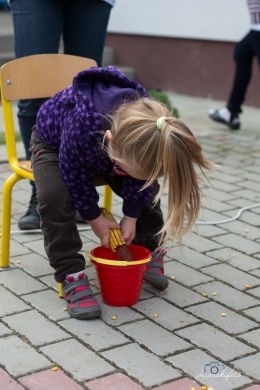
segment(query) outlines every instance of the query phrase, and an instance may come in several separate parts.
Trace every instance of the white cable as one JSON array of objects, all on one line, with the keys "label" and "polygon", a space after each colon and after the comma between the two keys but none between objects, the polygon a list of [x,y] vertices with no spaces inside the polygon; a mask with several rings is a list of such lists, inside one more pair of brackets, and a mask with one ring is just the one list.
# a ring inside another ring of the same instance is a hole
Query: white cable
[{"label": "white cable", "polygon": [[[215,221],[198,221],[194,224],[199,225],[209,225],[224,224],[236,220],[241,216],[244,211],[255,208],[260,207],[260,203],[259,203],[251,205],[240,208],[237,214],[233,217],[226,219]],[[41,229],[35,229],[31,230],[18,230],[10,231],[11,235],[24,234],[37,234],[42,233]],[[78,231],[83,232],[81,231],[86,231],[91,230],[91,228],[88,224],[87,226],[81,227],[78,228]]]},{"label": "white cable", "polygon": [[239,210],[237,214],[233,217],[230,218],[217,221],[198,221],[194,224],[199,225],[207,225],[224,224],[236,220],[241,216],[244,211],[255,208],[260,207],[260,203],[257,203],[257,204],[246,206],[240,209]]}]

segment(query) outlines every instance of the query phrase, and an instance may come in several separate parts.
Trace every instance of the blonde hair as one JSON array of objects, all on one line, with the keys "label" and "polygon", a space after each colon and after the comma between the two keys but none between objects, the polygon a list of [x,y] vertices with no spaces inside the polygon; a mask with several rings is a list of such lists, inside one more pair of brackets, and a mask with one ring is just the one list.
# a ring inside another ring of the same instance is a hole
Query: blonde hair
[{"label": "blonde hair", "polygon": [[[157,178],[162,177],[162,182],[160,190],[155,199],[156,204],[168,183],[168,213],[166,223],[160,231],[161,235],[160,243],[170,238],[176,241],[181,241],[182,236],[190,229],[197,218],[200,206],[199,176],[195,169],[196,165],[202,174],[204,169],[209,169],[211,165],[203,156],[201,146],[187,126],[172,115],[165,105],[155,100],[148,98],[141,98],[133,102],[121,105],[113,115],[111,131],[113,136],[113,142],[109,143],[108,152],[111,158],[123,162],[127,161],[144,173],[147,180],[142,190],[150,186]],[[158,117],[164,117],[162,125],[157,128],[157,121]]]}]

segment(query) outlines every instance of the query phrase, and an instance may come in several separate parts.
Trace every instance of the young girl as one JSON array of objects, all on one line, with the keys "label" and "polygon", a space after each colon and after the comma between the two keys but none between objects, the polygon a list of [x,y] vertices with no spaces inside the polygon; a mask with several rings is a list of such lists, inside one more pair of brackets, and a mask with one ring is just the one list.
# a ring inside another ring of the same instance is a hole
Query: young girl
[{"label": "young girl", "polygon": [[[78,210],[83,219],[87,221],[104,246],[108,247],[110,229],[119,226],[104,217],[98,205],[98,195],[94,183],[94,176],[101,175],[116,193],[123,198],[123,217],[120,223],[123,237],[127,244],[133,242],[147,247],[152,253],[152,262],[146,267],[145,280],[161,291],[167,287],[168,281],[163,272],[163,261],[164,251],[160,245],[169,238],[180,240],[183,235],[193,224],[198,214],[200,203],[200,193],[195,165],[201,170],[209,168],[209,164],[203,157],[201,148],[189,129],[181,122],[172,116],[164,105],[149,98],[146,90],[140,85],[128,78],[112,66],[105,68],[91,68],[80,73],[74,78],[72,86],[57,94],[41,106],[37,118],[36,126],[32,136],[32,162],[38,198],[38,202],[45,247],[51,265],[55,270],[55,280],[63,283],[63,293],[71,316],[80,319],[94,318],[100,316],[100,308],[91,290],[85,271],[85,261],[83,255],[79,252],[82,246],[75,222],[75,209]],[[169,192],[168,199],[168,217],[164,225],[159,199],[167,183]],[[156,180],[161,177],[162,181],[161,190]]]}]

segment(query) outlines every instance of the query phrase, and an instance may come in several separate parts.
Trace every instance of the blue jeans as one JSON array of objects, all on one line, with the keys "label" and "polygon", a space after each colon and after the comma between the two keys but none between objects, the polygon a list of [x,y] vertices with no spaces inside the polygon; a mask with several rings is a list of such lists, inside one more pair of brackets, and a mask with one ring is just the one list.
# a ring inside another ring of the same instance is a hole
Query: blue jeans
[{"label": "blue jeans", "polygon": [[[68,54],[81,56],[95,59],[99,66],[101,65],[103,50],[111,7],[109,4],[101,0],[11,0],[11,8],[13,20],[15,40],[15,54],[17,58],[35,54],[58,53],[60,38],[63,37],[64,49],[64,53]],[[40,106],[45,100],[41,99],[35,99],[31,100],[22,100],[18,102],[18,117],[20,129],[26,153],[26,157],[29,161],[31,155],[29,148],[32,128],[35,125],[37,112]]]}]

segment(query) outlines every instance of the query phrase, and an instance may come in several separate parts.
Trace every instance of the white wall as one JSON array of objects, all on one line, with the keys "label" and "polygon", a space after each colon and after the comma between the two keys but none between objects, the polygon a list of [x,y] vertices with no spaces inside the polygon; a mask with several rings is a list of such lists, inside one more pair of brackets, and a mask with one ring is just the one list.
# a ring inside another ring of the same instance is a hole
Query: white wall
[{"label": "white wall", "polygon": [[246,0],[116,0],[115,6],[111,14],[109,25],[109,32],[128,34],[147,35],[169,37],[175,37],[227,41],[236,41],[242,37],[247,31],[249,27],[249,16],[246,4]]}]

